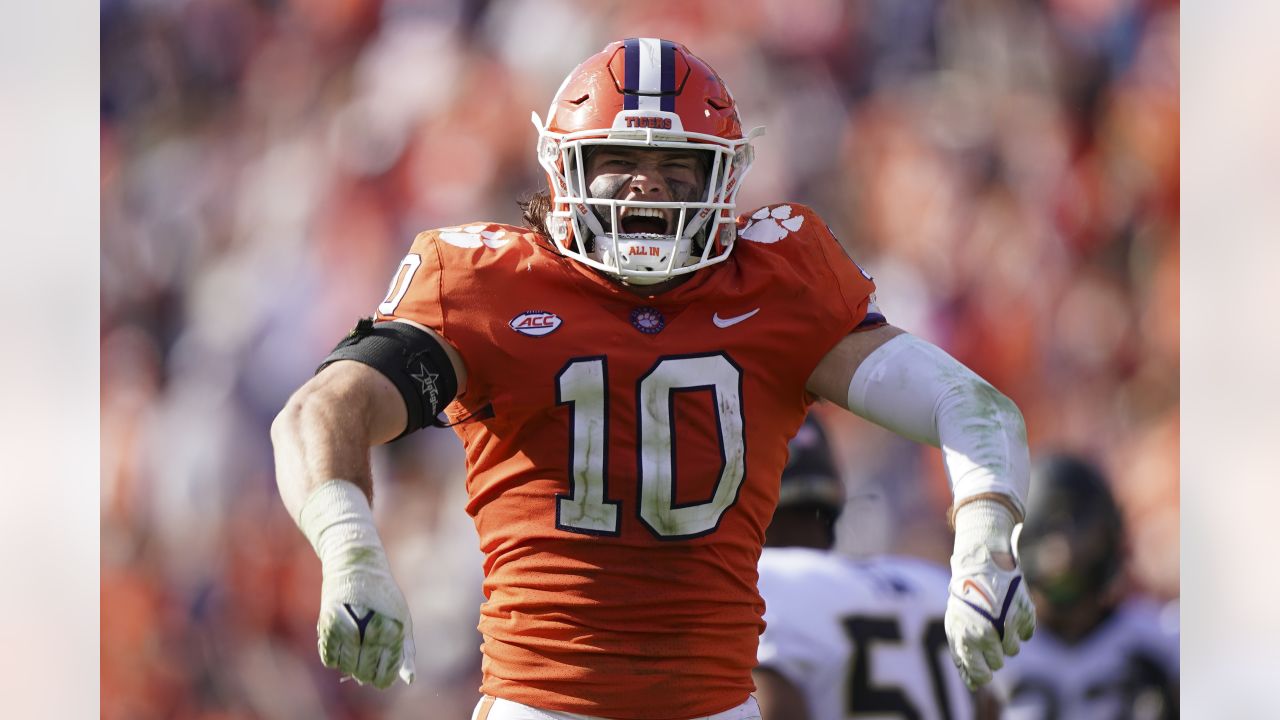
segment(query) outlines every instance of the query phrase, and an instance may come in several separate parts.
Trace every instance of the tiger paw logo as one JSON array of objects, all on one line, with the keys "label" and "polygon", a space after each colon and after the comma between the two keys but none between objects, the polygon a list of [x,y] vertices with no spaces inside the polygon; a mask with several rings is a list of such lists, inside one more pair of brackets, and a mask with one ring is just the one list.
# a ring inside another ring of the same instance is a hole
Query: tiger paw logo
[{"label": "tiger paw logo", "polygon": [[439,238],[449,244],[463,248],[478,248],[483,246],[493,249],[499,248],[510,242],[511,238],[505,230],[488,231],[485,224],[476,224],[463,227],[453,227],[440,229]]},{"label": "tiger paw logo", "polygon": [[791,232],[799,231],[805,219],[801,214],[793,217],[790,205],[781,205],[771,208],[766,207],[758,210],[751,216],[751,220],[748,224],[739,234],[742,238],[750,241],[769,244],[777,242],[784,238]]},{"label": "tiger paw logo", "polygon": [[655,308],[649,307],[642,307],[633,309],[630,315],[631,322],[636,329],[645,334],[655,334],[661,331],[665,326],[665,319],[660,311]]}]

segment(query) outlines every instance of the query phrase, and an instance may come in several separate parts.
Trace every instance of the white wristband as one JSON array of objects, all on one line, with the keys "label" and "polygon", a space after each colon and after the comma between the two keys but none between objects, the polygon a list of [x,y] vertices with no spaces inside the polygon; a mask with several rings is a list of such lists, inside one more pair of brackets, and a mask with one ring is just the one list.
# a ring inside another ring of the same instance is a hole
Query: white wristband
[{"label": "white wristband", "polygon": [[386,566],[385,553],[374,523],[370,506],[364,492],[353,483],[343,480],[331,480],[319,486],[308,495],[299,513],[298,524],[324,565],[340,558],[349,559],[352,553],[360,553],[362,562],[374,561]]},{"label": "white wristband", "polygon": [[1003,504],[994,500],[980,499],[967,503],[955,512],[954,521],[956,530],[954,547],[957,552],[963,552],[980,545],[986,546],[991,553],[1012,553],[1011,537],[1014,529],[1014,517],[1008,508]]}]

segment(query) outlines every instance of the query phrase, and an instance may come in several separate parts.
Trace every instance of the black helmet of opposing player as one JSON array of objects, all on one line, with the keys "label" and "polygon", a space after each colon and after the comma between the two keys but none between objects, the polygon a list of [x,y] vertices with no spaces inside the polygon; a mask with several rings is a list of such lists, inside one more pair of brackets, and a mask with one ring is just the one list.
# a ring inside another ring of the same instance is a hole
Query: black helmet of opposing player
[{"label": "black helmet of opposing player", "polygon": [[846,493],[843,481],[835,463],[832,451],[826,434],[819,422],[811,414],[805,420],[788,446],[789,452],[788,462],[782,473],[778,508],[819,506],[829,512],[833,523],[845,506]]},{"label": "black helmet of opposing player", "polygon": [[1119,577],[1123,551],[1123,526],[1121,512],[1110,490],[1108,481],[1097,467],[1082,458],[1067,454],[1053,454],[1040,459],[1033,467],[1026,517],[1019,540],[1019,557],[1028,583],[1043,599],[1056,606],[1066,608],[1087,597],[1106,592]]}]

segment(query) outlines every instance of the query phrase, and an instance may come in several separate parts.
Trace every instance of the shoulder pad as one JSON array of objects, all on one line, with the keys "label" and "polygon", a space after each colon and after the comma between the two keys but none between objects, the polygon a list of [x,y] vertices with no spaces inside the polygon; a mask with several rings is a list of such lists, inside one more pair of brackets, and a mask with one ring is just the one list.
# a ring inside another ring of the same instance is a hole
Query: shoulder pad
[{"label": "shoulder pad", "polygon": [[424,240],[434,236],[445,243],[458,247],[470,249],[484,247],[495,249],[505,246],[525,231],[520,228],[499,223],[482,221],[463,225],[441,228],[420,233],[418,237]]},{"label": "shoulder pad", "polygon": [[785,203],[761,207],[748,215],[744,213],[738,220],[738,234],[740,238],[753,242],[771,244],[782,240],[793,233],[797,233],[806,225],[821,221],[810,207],[797,203]]}]

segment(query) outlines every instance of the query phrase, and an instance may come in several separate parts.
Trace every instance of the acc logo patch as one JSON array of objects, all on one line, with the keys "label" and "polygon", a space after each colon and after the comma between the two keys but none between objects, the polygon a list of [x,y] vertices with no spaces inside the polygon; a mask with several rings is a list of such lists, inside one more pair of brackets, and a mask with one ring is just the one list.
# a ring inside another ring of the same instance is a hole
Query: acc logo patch
[{"label": "acc logo patch", "polygon": [[545,311],[526,311],[516,316],[509,322],[509,326],[517,332],[534,337],[546,335],[556,330],[562,324],[562,320],[556,314]]}]

